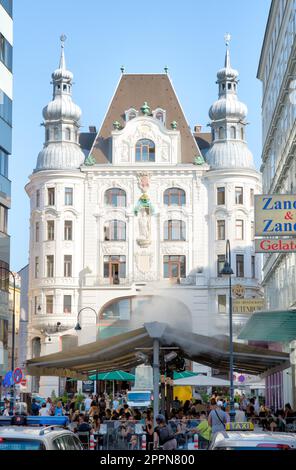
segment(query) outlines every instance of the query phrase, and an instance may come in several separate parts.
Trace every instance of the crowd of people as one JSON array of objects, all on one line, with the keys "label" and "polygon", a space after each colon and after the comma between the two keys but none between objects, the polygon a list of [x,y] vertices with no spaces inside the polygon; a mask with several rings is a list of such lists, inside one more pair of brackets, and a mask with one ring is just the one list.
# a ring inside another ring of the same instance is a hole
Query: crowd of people
[{"label": "crowd of people", "polygon": [[[230,404],[228,398],[215,392],[207,402],[198,399],[188,400],[183,403],[176,397],[173,402],[169,412],[165,411],[156,416],[157,427],[153,426],[153,410],[149,408],[141,411],[137,409],[128,407],[125,394],[118,394],[111,400],[107,394],[87,396],[82,402],[78,402],[76,396],[64,403],[60,400],[54,402],[50,397],[40,405],[34,397],[32,400],[30,414],[38,416],[62,416],[66,415],[69,419],[69,428],[79,436],[82,443],[88,446],[92,434],[94,435],[98,448],[105,448],[108,435],[108,445],[123,448],[140,448],[140,436],[145,434],[147,448],[152,449],[161,446],[164,450],[179,448],[194,440],[194,435],[198,436],[199,447],[205,449],[209,447],[212,436],[216,433],[224,430],[226,423],[230,421]],[[287,431],[290,423],[296,423],[296,414],[288,402],[283,409],[274,410],[267,408],[264,404],[260,404],[258,398],[247,399],[244,395],[235,397],[234,409],[235,413],[234,422],[241,422],[250,421],[264,430],[273,431]],[[3,413],[9,415],[9,401]],[[112,429],[112,433],[107,432]]]}]

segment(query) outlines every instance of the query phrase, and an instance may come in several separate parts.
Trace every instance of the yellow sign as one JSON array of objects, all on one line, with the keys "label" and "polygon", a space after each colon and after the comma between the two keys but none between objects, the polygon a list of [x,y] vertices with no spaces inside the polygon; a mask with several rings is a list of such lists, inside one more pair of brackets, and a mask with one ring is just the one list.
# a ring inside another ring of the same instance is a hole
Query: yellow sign
[{"label": "yellow sign", "polygon": [[233,313],[253,313],[254,311],[261,310],[264,308],[265,301],[261,298],[245,298],[243,299],[234,299],[232,305],[233,309]]},{"label": "yellow sign", "polygon": [[225,427],[226,431],[252,431],[254,430],[254,426],[253,423],[249,422],[228,422],[230,423],[226,423]]},{"label": "yellow sign", "polygon": [[232,287],[232,293],[235,297],[240,298],[244,298],[245,292],[245,287],[239,284],[237,284]]},{"label": "yellow sign", "polygon": [[273,236],[296,235],[296,195],[284,194],[273,194],[269,195],[255,195],[255,236]]}]

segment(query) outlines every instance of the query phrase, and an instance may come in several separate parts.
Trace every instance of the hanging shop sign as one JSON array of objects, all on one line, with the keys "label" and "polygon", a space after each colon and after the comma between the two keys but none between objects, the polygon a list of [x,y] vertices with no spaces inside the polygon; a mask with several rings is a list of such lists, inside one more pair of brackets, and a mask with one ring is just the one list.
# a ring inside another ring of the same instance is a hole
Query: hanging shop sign
[{"label": "hanging shop sign", "polygon": [[236,314],[245,314],[252,313],[255,311],[262,310],[264,307],[265,302],[263,298],[245,298],[243,299],[233,299],[232,308],[233,306],[233,313]]},{"label": "hanging shop sign", "polygon": [[296,252],[296,238],[291,239],[287,238],[279,238],[273,239],[265,238],[263,239],[255,239],[255,253],[278,253],[283,252],[287,253],[292,252]]},{"label": "hanging shop sign", "polygon": [[269,195],[255,195],[255,236],[264,236],[268,237],[273,236],[281,236],[296,235],[296,195],[284,194],[273,194]]}]

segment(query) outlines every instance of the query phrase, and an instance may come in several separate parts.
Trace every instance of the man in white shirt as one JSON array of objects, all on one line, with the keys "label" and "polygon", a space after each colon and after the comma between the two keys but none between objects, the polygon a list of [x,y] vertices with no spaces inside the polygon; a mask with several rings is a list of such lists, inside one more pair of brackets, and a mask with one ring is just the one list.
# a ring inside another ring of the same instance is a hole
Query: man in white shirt
[{"label": "man in white shirt", "polygon": [[238,403],[236,403],[234,404],[235,412],[235,422],[246,422],[246,416],[244,411],[240,410],[240,407]]},{"label": "man in white shirt", "polygon": [[85,410],[87,413],[90,410],[92,401],[90,394],[89,397],[84,400]]},{"label": "man in white shirt", "polygon": [[49,410],[46,406],[46,403],[43,403],[41,409],[39,411],[39,416],[49,416]]}]

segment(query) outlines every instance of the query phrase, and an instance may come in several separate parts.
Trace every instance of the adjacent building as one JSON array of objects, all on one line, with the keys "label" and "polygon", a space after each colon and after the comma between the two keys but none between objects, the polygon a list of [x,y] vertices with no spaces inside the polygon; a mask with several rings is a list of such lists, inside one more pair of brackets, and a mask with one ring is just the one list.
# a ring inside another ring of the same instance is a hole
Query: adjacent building
[{"label": "adjacent building", "polygon": [[[263,193],[285,193],[296,194],[296,162],[295,158],[296,150],[296,0],[272,0],[260,59],[258,77],[262,81],[263,93],[262,105],[263,133],[262,169],[263,179]],[[296,280],[296,253],[286,253],[264,255],[263,283],[268,310],[295,308],[296,304],[295,284]],[[295,386],[295,371],[293,367],[293,370],[283,371],[268,377],[267,382],[267,404],[280,408],[287,402],[293,403],[292,391]],[[282,349],[290,351],[290,344],[285,344]]]},{"label": "adjacent building", "polygon": [[9,370],[8,357],[8,326],[10,318],[9,315],[9,301],[8,297],[9,285],[9,274],[8,274],[10,259],[10,239],[8,233],[8,213],[11,203],[11,184],[8,178],[9,157],[12,151],[12,111],[13,89],[12,59],[13,43],[13,35],[12,0],[0,0],[0,379]]},{"label": "adjacent building", "polygon": [[[43,111],[45,140],[26,190],[31,202],[28,307],[28,357],[38,357],[102,338],[136,327],[147,320],[163,320],[181,328],[207,335],[228,334],[228,282],[220,273],[224,265],[226,238],[231,242],[231,257],[235,280],[247,298],[257,297],[260,287],[260,262],[255,255],[253,246],[254,194],[261,193],[261,180],[246,141],[247,108],[238,98],[238,72],[231,67],[229,49],[227,45],[224,67],[217,74],[218,98],[210,108],[211,132],[203,133],[198,125],[191,131],[167,70],[160,74],[128,74],[123,72],[99,132],[93,125],[88,133],[80,133],[81,110],[72,100],[73,75],[66,67],[63,36],[59,68],[52,74],[53,98]],[[53,376],[32,379],[32,390],[48,396],[54,390],[58,394],[59,380]],[[245,316],[239,314],[235,319],[236,327],[245,321]],[[81,330],[73,330],[78,320]]]}]

